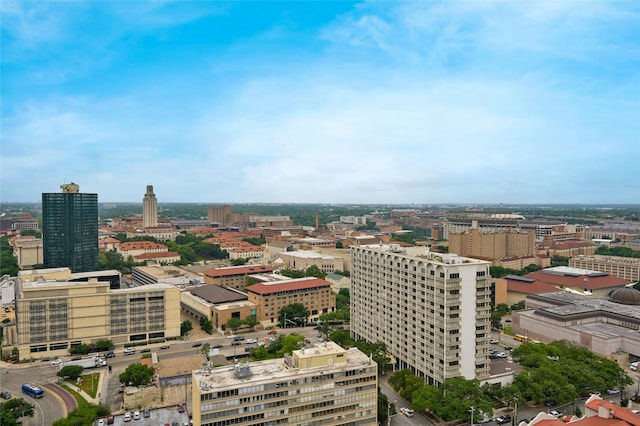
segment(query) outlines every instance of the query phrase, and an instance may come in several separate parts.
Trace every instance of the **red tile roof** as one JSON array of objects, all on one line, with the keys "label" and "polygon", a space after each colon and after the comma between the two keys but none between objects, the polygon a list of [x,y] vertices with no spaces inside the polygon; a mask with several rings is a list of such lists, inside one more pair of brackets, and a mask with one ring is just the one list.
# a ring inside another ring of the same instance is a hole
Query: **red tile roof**
[{"label": "red tile roof", "polygon": [[120,244],[118,248],[122,251],[135,250],[143,249],[162,248],[167,248],[165,245],[156,243],[151,241],[134,241],[130,242],[124,242]]},{"label": "red tile roof", "polygon": [[177,253],[168,251],[166,252],[146,253],[138,255],[134,257],[136,260],[143,259],[166,258],[169,257],[179,257],[181,256]]},{"label": "red tile roof", "polygon": [[331,286],[331,282],[316,278],[310,278],[295,279],[276,282],[272,282],[268,284],[258,283],[247,288],[246,291],[262,295],[274,293],[305,289]]},{"label": "red tile roof", "polygon": [[522,277],[539,280],[543,283],[556,286],[571,287],[576,287],[588,289],[597,289],[613,287],[621,287],[630,283],[630,281],[612,275],[592,276],[582,275],[576,276],[564,275],[560,275],[545,273],[544,270],[539,270],[525,275]]},{"label": "red tile roof", "polygon": [[[598,412],[600,408],[608,411],[611,419],[619,420],[621,425],[626,425],[630,424],[636,426],[640,426],[640,416],[639,416],[628,409],[615,404],[596,396],[592,396],[585,404],[585,407]],[[598,417],[595,416],[591,417],[587,417],[590,419]],[[616,423],[609,423],[608,426]]]}]

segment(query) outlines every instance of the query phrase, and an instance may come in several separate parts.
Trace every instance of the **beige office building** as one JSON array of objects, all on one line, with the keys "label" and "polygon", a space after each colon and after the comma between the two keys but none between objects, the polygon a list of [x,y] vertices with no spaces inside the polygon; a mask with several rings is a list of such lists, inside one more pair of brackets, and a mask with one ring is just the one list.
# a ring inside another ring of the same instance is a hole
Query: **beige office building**
[{"label": "beige office building", "polygon": [[95,343],[100,340],[109,339],[115,344],[160,340],[180,335],[180,290],[168,284],[154,284],[125,290],[109,290],[109,283],[92,280],[85,282],[51,281],[38,280],[29,282],[21,282],[16,292],[16,307],[19,355],[21,360],[68,355],[70,348],[75,345]]},{"label": "beige office building", "polygon": [[143,227],[156,227],[158,224],[157,215],[158,211],[157,204],[157,200],[155,195],[153,191],[153,185],[147,185],[146,189],[146,193],[143,199]]},{"label": "beige office building", "polygon": [[273,263],[279,267],[282,266],[286,268],[301,270],[305,270],[311,266],[315,266],[326,274],[344,270],[344,263],[343,258],[320,253],[315,251],[307,250],[297,250],[299,251],[285,252],[278,253],[278,258],[281,262],[277,260]]},{"label": "beige office building", "polygon": [[459,233],[449,233],[449,252],[457,254],[461,256],[473,256],[497,259],[514,256],[523,256],[536,254],[535,235],[534,231],[521,232],[508,229],[502,231],[484,232],[479,229],[475,228]]},{"label": "beige office building", "polygon": [[222,226],[226,226],[230,221],[231,213],[231,209],[230,205],[223,205],[219,206],[208,206],[207,217],[208,221],[213,223],[217,223]]},{"label": "beige office building", "polygon": [[296,351],[282,359],[276,359],[216,368],[208,370],[197,370],[192,373],[193,426],[224,426],[239,424],[250,426],[279,425],[337,425],[372,426],[377,425],[377,389],[378,383],[377,364],[356,348],[346,350],[331,341]]},{"label": "beige office building", "polygon": [[41,265],[44,263],[43,256],[43,240],[40,238],[37,239],[31,236],[27,237],[20,237],[15,239],[13,243],[13,252],[17,259],[17,264],[20,269],[30,269],[37,265]]},{"label": "beige office building", "polygon": [[489,376],[489,360],[491,281],[489,272],[490,262],[462,257],[451,254],[432,253],[422,247],[410,247],[402,248],[396,245],[352,246],[351,297],[351,326],[352,336],[372,343],[384,342],[395,360],[395,368],[400,369],[408,368],[424,378],[427,384],[441,383],[448,378],[461,376],[467,379],[483,379]]},{"label": "beige office building", "polygon": [[634,258],[614,256],[592,255],[588,256],[580,256],[574,257],[569,260],[569,266],[571,267],[603,272],[634,282],[640,281],[640,259]]}]

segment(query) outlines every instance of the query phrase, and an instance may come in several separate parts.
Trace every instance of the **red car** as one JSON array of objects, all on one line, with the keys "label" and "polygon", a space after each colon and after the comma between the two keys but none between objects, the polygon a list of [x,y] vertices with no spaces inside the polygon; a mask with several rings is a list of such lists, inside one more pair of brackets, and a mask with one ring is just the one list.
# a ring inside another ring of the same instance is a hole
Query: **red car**
[{"label": "red car", "polygon": [[178,406],[178,409],[179,413],[184,413],[186,410],[185,404],[184,403],[180,403]]},{"label": "red car", "polygon": [[270,335],[276,335],[278,333],[277,330],[272,330],[267,333]]}]

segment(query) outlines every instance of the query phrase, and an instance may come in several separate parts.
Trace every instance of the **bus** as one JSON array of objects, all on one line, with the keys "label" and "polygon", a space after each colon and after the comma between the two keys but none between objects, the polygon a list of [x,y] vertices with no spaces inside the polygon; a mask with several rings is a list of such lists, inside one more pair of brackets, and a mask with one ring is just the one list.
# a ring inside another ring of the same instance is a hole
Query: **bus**
[{"label": "bus", "polygon": [[528,337],[523,335],[516,334],[514,338],[516,341],[525,342],[529,342],[532,340]]},{"label": "bus", "polygon": [[25,394],[34,398],[42,398],[44,395],[44,391],[40,388],[36,386],[29,384],[23,384],[22,387],[22,392]]}]

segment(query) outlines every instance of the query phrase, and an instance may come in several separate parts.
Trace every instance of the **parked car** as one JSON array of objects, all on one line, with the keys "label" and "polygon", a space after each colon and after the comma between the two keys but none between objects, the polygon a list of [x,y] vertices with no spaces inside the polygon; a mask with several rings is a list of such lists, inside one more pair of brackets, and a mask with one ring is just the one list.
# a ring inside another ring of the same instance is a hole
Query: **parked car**
[{"label": "parked car", "polygon": [[618,388],[611,388],[606,390],[606,393],[610,395],[614,395],[620,393],[620,389]]},{"label": "parked car", "polygon": [[97,426],[105,426],[105,420],[104,418],[100,418],[99,420],[98,418]]},{"label": "parked car", "polygon": [[499,341],[495,339],[492,339],[488,342],[491,344],[498,344],[499,342]]},{"label": "parked car", "polygon": [[202,342],[196,342],[191,346],[194,347],[198,347],[202,346]]},{"label": "parked car", "polygon": [[228,338],[226,339],[237,339],[235,338],[239,336],[231,335],[230,335],[226,337]]},{"label": "parked car", "polygon": [[141,414],[140,411],[136,410],[137,411],[134,411],[133,415],[133,419],[135,420],[139,420],[141,418]]},{"label": "parked car", "polygon": [[637,371],[640,364],[640,362],[632,362],[630,365],[630,370],[633,371]]},{"label": "parked car", "polygon": [[594,395],[600,397],[601,395],[602,394],[598,391],[592,391],[594,392],[590,392],[589,395]]},{"label": "parked car", "polygon": [[135,354],[136,350],[135,348],[125,348],[124,351],[124,355],[130,355]]},{"label": "parked car", "polygon": [[186,411],[186,407],[184,403],[180,403],[178,406],[178,412],[180,413],[184,413]]},{"label": "parked car", "polygon": [[113,424],[114,424],[115,418],[116,417],[112,416],[113,415],[107,417],[107,423],[108,425]]},{"label": "parked car", "polygon": [[550,415],[557,418],[561,418],[563,414],[556,410],[552,410],[548,412]]},{"label": "parked car", "polygon": [[505,415],[503,415],[496,418],[496,422],[499,424],[503,424],[510,423],[512,420],[511,416],[507,414]]},{"label": "parked car", "polygon": [[249,338],[251,339],[247,339],[246,342],[248,344],[255,344],[257,341],[255,339]]},{"label": "parked car", "polygon": [[234,340],[237,341],[242,341],[243,339],[243,337],[241,336],[234,336]]},{"label": "parked car", "polygon": [[55,359],[51,361],[51,365],[58,365],[64,362],[60,359]]},{"label": "parked car", "polygon": [[145,409],[143,412],[143,417],[145,418],[149,418],[150,416],[150,411],[149,409]]},{"label": "parked car", "polygon": [[242,344],[241,341],[235,340],[231,343],[233,346],[240,345]]},{"label": "parked car", "polygon": [[12,395],[8,392],[7,391],[3,391],[1,392],[0,393],[0,397],[7,400],[10,399],[11,399]]},{"label": "parked car", "polygon": [[123,420],[125,422],[129,422],[131,419],[131,414],[130,412],[126,412],[124,415]]},{"label": "parked car", "polygon": [[268,334],[273,335],[274,335],[278,334],[277,330],[270,330],[268,333]]}]

